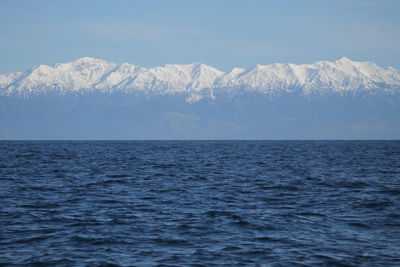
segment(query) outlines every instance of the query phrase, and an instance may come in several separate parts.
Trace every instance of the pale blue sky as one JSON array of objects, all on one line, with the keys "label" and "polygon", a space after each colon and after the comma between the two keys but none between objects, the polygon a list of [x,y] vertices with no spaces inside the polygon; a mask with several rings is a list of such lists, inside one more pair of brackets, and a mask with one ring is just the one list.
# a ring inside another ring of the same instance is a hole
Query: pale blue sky
[{"label": "pale blue sky", "polygon": [[394,0],[291,0],[270,1],[262,0],[236,1],[232,0],[192,1],[187,0],[105,1],[0,0],[0,73],[23,71],[37,64],[50,64],[69,61],[85,56],[97,57],[117,63],[128,62],[147,67],[172,63],[185,63],[200,62],[211,65],[222,70],[227,70],[233,67],[248,67],[258,64],[267,64],[277,62],[310,63],[319,60],[335,60],[343,56],[356,60],[369,60],[385,67],[390,65],[400,68],[400,1]]}]

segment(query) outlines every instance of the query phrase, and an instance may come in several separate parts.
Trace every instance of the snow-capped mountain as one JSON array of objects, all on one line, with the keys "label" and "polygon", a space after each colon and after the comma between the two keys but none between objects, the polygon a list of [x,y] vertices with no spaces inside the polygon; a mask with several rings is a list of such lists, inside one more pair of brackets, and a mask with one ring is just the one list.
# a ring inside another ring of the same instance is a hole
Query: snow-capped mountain
[{"label": "snow-capped mountain", "polygon": [[171,64],[160,67],[148,68],[143,68],[136,65],[125,63],[119,65],[99,59],[84,57],[68,63],[60,63],[53,66],[43,65],[38,65],[27,71],[0,75],[0,95],[28,97],[53,92],[63,95],[73,92],[93,92],[162,95],[184,95],[189,102],[196,102],[205,97],[214,98],[216,94],[227,93],[231,95],[243,92],[252,92],[273,95],[294,92],[300,92],[305,95],[320,95],[328,92],[341,94],[358,92],[377,93],[393,93],[400,92],[400,71],[392,67],[386,69],[369,62],[356,62],[344,57],[334,62],[320,61],[313,64],[283,64],[257,65],[251,69],[235,68],[225,73],[205,64],[191,64],[183,65]]},{"label": "snow-capped mountain", "polygon": [[232,139],[400,139],[400,71],[392,67],[382,68],[371,62],[357,62],[344,58],[332,62],[320,61],[313,64],[283,64],[257,65],[250,69],[236,68],[224,72],[203,64],[171,64],[159,67],[145,68],[130,63],[116,64],[98,59],[86,57],[72,62],[52,65],[38,65],[27,71],[0,75],[0,139]]}]

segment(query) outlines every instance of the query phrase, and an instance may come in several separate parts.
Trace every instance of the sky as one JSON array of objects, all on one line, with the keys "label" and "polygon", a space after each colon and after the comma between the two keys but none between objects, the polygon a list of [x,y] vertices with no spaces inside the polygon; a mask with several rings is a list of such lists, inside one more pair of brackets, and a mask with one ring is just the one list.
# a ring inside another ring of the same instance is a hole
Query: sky
[{"label": "sky", "polygon": [[320,60],[336,60],[343,56],[358,61],[372,61],[384,67],[393,66],[400,69],[400,0],[332,0],[328,1],[314,0],[282,0],[278,1],[258,0],[239,1],[231,0],[213,0],[191,1],[185,0],[101,1],[7,0],[0,0],[0,73],[4,74],[17,71],[24,71],[38,64],[54,64],[60,62],[67,62],[86,56],[104,59],[116,63],[127,62],[145,67],[151,67],[169,64],[184,64],[196,62],[204,63],[225,71],[235,67],[251,67],[257,64],[268,64],[277,62],[310,63]]}]

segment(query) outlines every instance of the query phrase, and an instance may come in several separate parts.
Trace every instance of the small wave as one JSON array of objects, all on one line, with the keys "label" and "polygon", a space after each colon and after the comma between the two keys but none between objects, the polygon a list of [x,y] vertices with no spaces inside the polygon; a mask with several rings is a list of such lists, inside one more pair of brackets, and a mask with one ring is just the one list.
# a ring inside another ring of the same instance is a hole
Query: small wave
[{"label": "small wave", "polygon": [[393,203],[389,201],[377,201],[375,202],[371,202],[363,203],[362,206],[371,209],[380,209],[385,208],[391,206],[393,206]]},{"label": "small wave", "polygon": [[111,175],[107,175],[107,177],[112,178],[125,178],[130,176],[126,174],[109,174]]},{"label": "small wave", "polygon": [[160,238],[152,238],[151,241],[161,245],[170,246],[186,246],[192,244],[186,240],[180,239],[172,239],[164,238],[166,239]]},{"label": "small wave", "polygon": [[326,215],[321,213],[307,212],[300,212],[296,213],[292,213],[295,215],[302,216],[311,216],[322,217],[326,217]]},{"label": "small wave", "polygon": [[259,242],[274,242],[272,243],[277,242],[281,242],[285,241],[284,239],[274,238],[266,236],[262,237],[258,237],[253,239],[254,241]]},{"label": "small wave", "polygon": [[301,189],[297,186],[291,185],[274,185],[276,186],[263,187],[263,189],[268,190],[280,190],[297,191]]},{"label": "small wave", "polygon": [[121,265],[115,263],[105,262],[92,262],[94,263],[90,263],[85,266],[89,267],[120,267]]}]

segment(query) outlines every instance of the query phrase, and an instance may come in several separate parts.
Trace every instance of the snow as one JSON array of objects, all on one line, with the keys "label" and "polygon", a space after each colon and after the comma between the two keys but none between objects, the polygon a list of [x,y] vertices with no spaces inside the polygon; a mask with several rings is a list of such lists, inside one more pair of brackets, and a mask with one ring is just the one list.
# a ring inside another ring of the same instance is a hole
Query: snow
[{"label": "snow", "polygon": [[130,63],[117,64],[94,58],[84,57],[68,63],[60,63],[53,66],[39,65],[23,73],[19,72],[4,75],[0,75],[0,94],[7,95],[27,96],[57,92],[61,94],[66,94],[77,91],[89,91],[134,93],[139,92],[147,94],[184,94],[188,102],[196,102],[205,97],[214,98],[214,92],[225,92],[233,94],[243,91],[258,92],[271,95],[297,91],[307,95],[312,94],[322,94],[328,92],[338,93],[366,91],[400,92],[400,71],[392,67],[385,69],[371,62],[357,62],[344,57],[332,62],[328,61],[319,61],[313,64],[284,64],[278,63],[267,65],[257,65],[248,69],[234,68],[226,73],[207,65],[198,63],[180,65],[174,64],[151,68],[143,68]]}]

